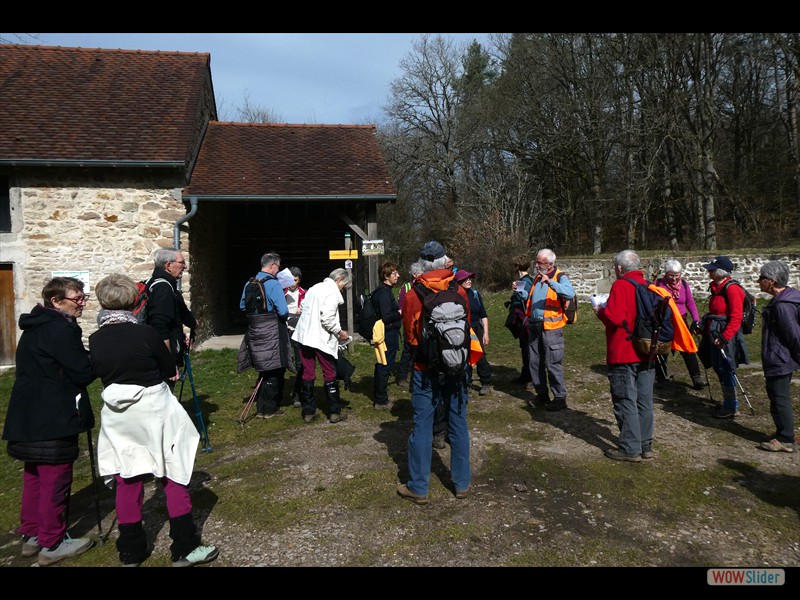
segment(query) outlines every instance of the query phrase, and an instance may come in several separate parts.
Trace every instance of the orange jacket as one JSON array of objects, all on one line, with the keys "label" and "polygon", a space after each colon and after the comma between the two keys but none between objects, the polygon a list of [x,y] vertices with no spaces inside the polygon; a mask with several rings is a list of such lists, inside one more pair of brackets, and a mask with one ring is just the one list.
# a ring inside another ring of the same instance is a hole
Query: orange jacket
[{"label": "orange jacket", "polygon": [[697,353],[697,347],[695,341],[678,309],[670,292],[663,288],[654,284],[650,284],[647,288],[662,296],[668,298],[670,307],[672,310],[672,319],[674,331],[674,336],[672,344],[672,349],[682,352],[689,353]]}]

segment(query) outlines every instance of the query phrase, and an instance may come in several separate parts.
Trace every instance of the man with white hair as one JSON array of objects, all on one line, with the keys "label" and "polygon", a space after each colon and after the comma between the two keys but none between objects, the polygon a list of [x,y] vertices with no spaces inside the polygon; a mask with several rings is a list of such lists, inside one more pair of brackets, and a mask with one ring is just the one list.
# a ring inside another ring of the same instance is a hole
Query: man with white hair
[{"label": "man with white hair", "polygon": [[[535,398],[528,403],[534,406],[544,406],[547,411],[559,411],[567,408],[563,363],[565,345],[563,331],[567,318],[564,311],[565,303],[575,298],[575,292],[568,277],[555,266],[556,257],[553,251],[544,247],[537,253],[535,261],[536,273],[529,293],[526,307],[527,327],[529,342],[528,346],[529,366]],[[549,397],[549,390],[553,395],[553,401]]]},{"label": "man with white hair", "polygon": [[642,358],[635,349],[626,325],[634,323],[637,313],[636,286],[620,280],[627,279],[642,285],[648,285],[643,275],[638,254],[632,250],[624,250],[614,257],[614,268],[617,280],[612,284],[607,303],[596,308],[596,314],[605,327],[607,344],[606,359],[615,419],[619,428],[618,448],[610,448],[604,452],[607,457],[614,460],[633,462],[654,459],[652,446],[654,431],[653,388],[655,376],[654,365],[646,358]]}]

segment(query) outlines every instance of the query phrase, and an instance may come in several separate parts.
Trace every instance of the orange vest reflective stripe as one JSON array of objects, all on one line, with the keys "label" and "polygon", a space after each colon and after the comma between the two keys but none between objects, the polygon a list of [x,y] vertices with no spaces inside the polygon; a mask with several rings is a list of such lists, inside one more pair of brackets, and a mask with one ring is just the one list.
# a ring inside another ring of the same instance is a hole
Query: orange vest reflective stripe
[{"label": "orange vest reflective stripe", "polygon": [[[545,307],[543,313],[543,330],[554,330],[566,326],[567,318],[563,311],[563,306],[561,301],[556,293],[552,288],[548,286],[547,295],[545,301]],[[531,287],[529,293],[526,306],[526,315],[530,317],[534,286],[542,279],[538,273]],[[551,279],[557,280],[561,270],[556,269],[554,275]]]},{"label": "orange vest reflective stripe", "polygon": [[650,284],[647,288],[668,299],[672,313],[672,319],[674,332],[674,336],[672,344],[672,349],[682,352],[691,353],[697,353],[697,347],[695,341],[678,309],[670,292],[665,289],[654,284]]}]

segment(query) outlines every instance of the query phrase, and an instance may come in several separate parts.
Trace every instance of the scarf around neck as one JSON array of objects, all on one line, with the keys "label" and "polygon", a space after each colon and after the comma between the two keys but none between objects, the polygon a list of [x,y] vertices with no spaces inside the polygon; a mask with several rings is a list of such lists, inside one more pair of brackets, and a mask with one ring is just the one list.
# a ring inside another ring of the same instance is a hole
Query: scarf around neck
[{"label": "scarf around neck", "polygon": [[99,327],[123,323],[130,323],[137,324],[138,322],[136,318],[131,311],[123,310],[109,310],[103,309],[102,313],[99,317]]}]

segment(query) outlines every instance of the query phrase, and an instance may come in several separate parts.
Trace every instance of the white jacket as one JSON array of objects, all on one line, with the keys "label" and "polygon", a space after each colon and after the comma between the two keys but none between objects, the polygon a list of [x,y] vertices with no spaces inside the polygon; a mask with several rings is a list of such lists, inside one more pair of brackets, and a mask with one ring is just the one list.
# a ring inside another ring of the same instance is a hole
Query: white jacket
[{"label": "white jacket", "polygon": [[341,330],[339,314],[339,306],[345,302],[336,282],[328,277],[321,282],[314,285],[308,290],[303,301],[302,310],[292,339],[305,346],[317,349],[335,358],[338,354],[338,334]]},{"label": "white jacket", "polygon": [[194,424],[166,383],[148,387],[125,384],[111,384],[102,391],[101,423],[97,446],[99,472],[109,486],[114,475],[118,474],[125,479],[148,473],[160,478],[165,476],[179,484],[188,485],[191,478],[200,437]]}]

